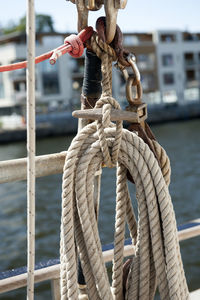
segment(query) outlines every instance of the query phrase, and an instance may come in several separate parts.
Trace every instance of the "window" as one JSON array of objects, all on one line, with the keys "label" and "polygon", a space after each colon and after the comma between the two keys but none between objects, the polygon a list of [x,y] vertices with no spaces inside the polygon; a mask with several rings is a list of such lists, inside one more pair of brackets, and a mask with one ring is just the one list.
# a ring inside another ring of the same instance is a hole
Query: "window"
[{"label": "window", "polygon": [[175,34],[162,34],[160,37],[161,42],[175,42],[176,41],[176,37]]},{"label": "window", "polygon": [[195,70],[187,70],[186,73],[186,81],[190,81],[190,82],[195,80]]},{"label": "window", "polygon": [[184,54],[184,58],[185,62],[186,65],[190,65],[194,64],[194,53],[190,52],[192,53],[188,52]]},{"label": "window", "polygon": [[142,85],[144,90],[154,90],[156,86],[156,83],[154,74],[150,73],[145,73],[140,77],[142,77],[141,82],[142,80]]},{"label": "window", "polygon": [[42,77],[43,87],[43,91],[44,95],[59,94],[60,89],[59,87],[58,68],[58,61],[54,66],[50,65],[48,61],[44,61],[41,63]]},{"label": "window", "polygon": [[152,69],[154,68],[155,60],[155,54],[153,53],[149,53],[145,54],[138,54],[137,56],[137,60],[138,68],[142,70],[143,69]]},{"label": "window", "polygon": [[138,54],[137,57],[138,62],[148,62],[148,58],[149,59],[147,54]]},{"label": "window", "polygon": [[14,89],[16,92],[25,91],[26,89],[26,81],[14,81],[13,83]]},{"label": "window", "polygon": [[171,85],[175,83],[174,76],[174,74],[172,73],[166,73],[164,74],[163,75],[163,81],[165,85]]},{"label": "window", "polygon": [[42,75],[43,85],[44,96],[45,95],[57,94],[59,93],[59,89],[58,74],[54,72],[50,73],[45,73]]},{"label": "window", "polygon": [[187,41],[193,41],[193,35],[188,33],[188,34],[184,36],[184,40]]},{"label": "window", "polygon": [[84,71],[84,59],[81,58],[77,59],[71,58],[70,61],[70,67],[72,71],[72,72],[77,73],[83,73]]},{"label": "window", "polygon": [[184,32],[183,35],[183,40],[186,41],[190,41],[188,42],[193,41],[199,41],[199,34],[193,34],[188,32]]},{"label": "window", "polygon": [[165,66],[172,66],[173,64],[173,55],[171,54],[166,54],[162,56],[162,65]]},{"label": "window", "polygon": [[139,42],[139,40],[137,36],[135,35],[124,35],[124,45],[126,46],[130,46],[137,45]]}]

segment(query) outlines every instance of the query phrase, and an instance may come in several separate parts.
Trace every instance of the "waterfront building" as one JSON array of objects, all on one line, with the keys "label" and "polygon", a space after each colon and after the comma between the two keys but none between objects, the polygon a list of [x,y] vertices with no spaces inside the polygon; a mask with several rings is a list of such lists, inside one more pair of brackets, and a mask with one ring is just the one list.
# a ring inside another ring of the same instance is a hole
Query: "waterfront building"
[{"label": "waterfront building", "polygon": [[[36,65],[36,95],[37,111],[40,112],[49,112],[47,111],[60,108],[61,110],[68,109],[73,97],[72,90],[72,74],[74,67],[71,57],[69,55],[65,55],[59,59],[53,67],[48,60],[42,62]],[[11,112],[16,112],[23,111],[25,106],[26,92],[26,68],[9,72],[0,73],[0,100],[1,114],[5,114]],[[0,37],[0,64],[5,65],[26,60],[26,38],[25,34],[19,33],[14,33]],[[53,49],[63,44],[64,38],[66,35],[55,33],[38,33],[36,36],[36,56],[40,55]]]},{"label": "waterfront building", "polygon": [[163,102],[178,102],[179,104],[183,104],[189,101],[199,100],[200,72],[200,33],[193,33],[177,31],[158,31],[154,33],[154,42],[156,46],[157,59],[158,69],[159,89],[161,93],[161,98]]},{"label": "waterfront building", "polygon": [[[167,30],[165,31],[157,31],[153,33],[124,33],[124,47],[136,55],[138,67],[141,73],[142,83],[144,92],[143,99],[149,104],[167,104],[174,103],[183,104],[187,102],[195,101],[199,101],[200,71],[200,33],[193,33]],[[75,59],[68,55],[64,55],[58,60],[54,66],[50,65],[48,60],[36,65],[36,90],[37,112],[47,112],[55,110],[70,110],[79,103],[81,89],[83,76],[84,62],[83,57]],[[24,113],[25,109],[26,87],[25,69],[15,71],[0,73],[0,114],[9,114],[13,112]],[[3,65],[26,60],[26,47],[25,34],[21,33],[13,33],[4,36],[0,36],[0,64]],[[36,33],[36,54],[37,56],[49,51],[63,44],[64,38],[69,34],[54,33]],[[125,81],[122,74],[114,68],[113,73],[113,95],[122,102],[125,102]]]},{"label": "waterfront building", "polygon": [[[124,33],[124,39],[123,43],[125,49],[132,53],[136,56],[137,65],[139,70],[141,74],[141,79],[143,90],[143,100],[148,103],[160,103],[160,97],[158,79],[158,70],[156,52],[156,45],[153,40],[153,33]],[[120,83],[114,85],[114,90],[118,89],[116,93],[122,98],[124,98],[125,92],[125,81],[122,75],[118,71],[118,75],[120,78]],[[131,68],[129,68],[131,74]]]}]

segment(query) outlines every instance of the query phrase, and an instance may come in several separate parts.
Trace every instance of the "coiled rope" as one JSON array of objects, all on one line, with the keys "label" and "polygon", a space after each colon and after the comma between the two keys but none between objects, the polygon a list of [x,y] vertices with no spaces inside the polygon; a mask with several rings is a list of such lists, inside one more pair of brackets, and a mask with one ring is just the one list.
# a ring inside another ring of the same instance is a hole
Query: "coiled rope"
[{"label": "coiled rope", "polygon": [[[61,299],[77,300],[79,296],[77,280],[77,253],[80,259],[87,287],[88,299],[94,300],[153,299],[157,284],[161,299],[182,300],[189,299],[189,295],[182,264],[177,234],[175,215],[168,189],[170,178],[170,170],[169,161],[164,150],[158,143],[154,142],[154,148],[160,160],[160,167],[153,153],[137,134],[123,129],[120,121],[115,124],[110,122],[110,107],[119,108],[118,104],[111,96],[111,72],[107,70],[112,62],[105,51],[102,56],[103,89],[102,98],[97,102],[96,107],[103,107],[103,114],[102,121],[93,122],[81,130],[72,142],[67,154],[63,172],[61,234],[60,254],[61,266]],[[95,173],[103,164],[109,167],[117,166],[116,212],[112,285],[112,293],[103,258],[93,202]],[[125,226],[127,222],[135,251],[127,279],[125,296],[123,292],[123,251]],[[138,227],[135,218],[127,184],[127,169],[136,184],[136,196],[138,203]]]},{"label": "coiled rope", "polygon": [[[130,172],[135,182],[139,211],[138,229],[135,255],[128,278],[127,299],[153,299],[155,288],[155,277],[157,281],[161,299],[189,299],[181,260],[176,228],[176,223],[169,192],[161,171],[153,154],[145,143],[135,134],[123,129],[122,140],[118,156],[116,213],[114,273],[113,278],[114,298],[111,294],[109,283],[103,260],[93,204],[93,181],[95,172],[104,161],[98,134],[96,130],[96,124],[90,124],[84,128],[74,140],[68,151],[63,176],[63,185],[61,245],[61,289],[62,299],[78,299],[78,292],[77,285],[75,241],[76,243],[88,289],[89,299],[122,299],[122,272],[117,272],[116,268],[122,270],[125,217],[129,206],[132,211],[126,180],[126,169]],[[104,134],[111,150],[115,139],[115,128],[107,128]],[[136,222],[132,212],[131,217],[127,217],[132,238],[136,237],[136,225],[130,226]]]}]

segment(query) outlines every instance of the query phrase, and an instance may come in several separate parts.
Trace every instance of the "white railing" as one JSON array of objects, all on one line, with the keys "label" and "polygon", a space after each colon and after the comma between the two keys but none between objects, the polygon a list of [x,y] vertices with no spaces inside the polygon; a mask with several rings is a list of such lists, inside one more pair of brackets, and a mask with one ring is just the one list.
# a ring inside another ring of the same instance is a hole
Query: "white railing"
[{"label": "white railing", "polygon": [[[35,160],[36,166],[36,177],[41,177],[55,174],[62,173],[65,159],[66,155],[67,152],[62,152],[60,153],[51,154],[47,155],[37,156]],[[27,172],[27,158],[20,158],[22,159],[17,159],[4,161],[0,162],[0,183],[4,183],[17,181],[26,180]]]},{"label": "white railing", "polygon": [[[51,154],[36,157],[36,177],[48,176],[53,174],[62,173],[65,159],[67,152],[62,152],[60,153]],[[0,183],[12,182],[26,179],[27,162],[27,158],[18,159],[5,161],[0,162]],[[34,275],[35,283],[42,282],[47,280],[51,280],[52,292],[52,298],[58,300],[59,298],[59,276],[60,266],[61,265],[57,264],[52,266],[47,267],[37,270],[35,270]],[[10,277],[0,280],[0,293],[3,293],[27,286],[27,273],[22,274]],[[200,235],[200,219],[192,221],[184,226],[184,228],[178,232],[179,241],[185,240],[196,236]],[[113,248],[111,247],[110,249],[103,252],[104,260],[106,262],[112,261],[113,257]],[[134,250],[133,246],[129,245],[124,245],[124,256],[126,257],[134,254]]]},{"label": "white railing", "polygon": [[[42,268],[34,272],[35,283],[43,282],[47,280],[51,280],[52,292],[52,298],[57,300],[60,299],[59,292],[59,286],[60,268],[60,264],[56,264],[51,266]],[[4,293],[10,291],[27,286],[27,272],[22,274],[10,277],[0,280],[0,293]],[[194,227],[189,227],[182,230],[178,232],[179,241],[185,240],[200,235],[200,219],[189,222],[188,227],[192,223]],[[104,250],[103,255],[105,263],[111,262],[113,258],[114,252],[113,248],[110,249],[105,251]],[[130,256],[134,254],[134,250],[133,246],[129,245],[124,245],[124,257]]]}]

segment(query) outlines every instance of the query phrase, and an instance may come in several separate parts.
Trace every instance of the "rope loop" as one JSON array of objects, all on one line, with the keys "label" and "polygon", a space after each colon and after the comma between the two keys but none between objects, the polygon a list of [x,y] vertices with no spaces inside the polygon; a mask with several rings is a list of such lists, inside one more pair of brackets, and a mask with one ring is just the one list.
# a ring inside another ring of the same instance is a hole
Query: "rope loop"
[{"label": "rope loop", "polygon": [[65,38],[64,42],[65,44],[69,44],[72,48],[72,49],[73,50],[69,51],[69,53],[72,57],[77,58],[81,56],[82,56],[82,55],[84,51],[84,47],[83,43],[81,39],[78,35],[72,34],[71,35]]},{"label": "rope loop", "polygon": [[103,97],[98,100],[96,104],[95,108],[101,108],[102,106],[102,120],[97,120],[96,123],[100,144],[104,160],[104,164],[108,167],[110,168],[115,167],[118,159],[118,156],[121,142],[122,132],[123,126],[122,121],[117,121],[116,124],[116,133],[114,143],[110,153],[104,130],[109,127],[113,127],[113,123],[111,122],[110,117],[111,108],[120,109],[120,105],[119,104],[113,97],[110,97],[106,96],[108,97]]}]

